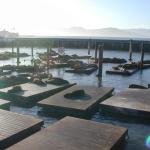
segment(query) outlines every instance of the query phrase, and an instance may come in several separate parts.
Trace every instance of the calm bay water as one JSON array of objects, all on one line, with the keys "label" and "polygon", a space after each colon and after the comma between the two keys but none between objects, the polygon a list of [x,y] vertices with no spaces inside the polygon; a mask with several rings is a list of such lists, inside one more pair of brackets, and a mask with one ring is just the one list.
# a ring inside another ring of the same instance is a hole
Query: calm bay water
[{"label": "calm bay water", "polygon": [[[110,86],[115,88],[115,92],[118,92],[123,90],[127,88],[132,83],[144,85],[146,86],[150,81],[150,69],[145,69],[147,70],[140,71],[129,77],[125,77],[118,75],[109,75],[104,72],[116,64],[103,64],[103,75],[102,79],[98,79],[96,76],[96,72],[90,75],[79,75],[68,73],[65,72],[65,68],[57,69],[51,69],[50,71],[53,75],[54,76],[61,77],[71,82],[75,82],[79,85],[84,85],[97,86],[95,87],[102,86]],[[121,121],[120,119],[116,119],[109,116],[104,116],[104,115],[100,113],[96,113],[96,114],[92,116],[92,120],[99,122],[115,124],[116,125],[127,127],[129,130],[129,138],[125,148],[125,150],[148,150],[148,149],[145,145],[146,139],[150,133],[150,128],[149,124],[145,124],[132,121],[133,122]],[[40,108],[36,106],[32,108],[23,108],[15,106],[11,106],[11,111],[17,112],[19,113],[31,115],[44,120],[45,122],[45,126],[46,126],[50,125],[59,120],[56,118],[46,117],[41,116],[37,113]],[[128,53],[126,52],[107,50],[108,51],[104,51],[104,57],[117,57],[124,58],[128,59]],[[70,54],[87,55],[87,50],[85,49],[66,49],[65,52],[66,54]],[[16,59],[10,59],[12,60],[4,61],[0,61],[0,65],[12,64],[16,64]],[[27,57],[25,58],[21,58],[21,64],[31,64],[31,57]],[[34,50],[35,58],[37,52],[46,52],[46,49],[42,48],[34,48]],[[137,61],[140,60],[140,53],[134,53],[133,55],[133,59]],[[21,47],[20,52],[26,52],[30,54],[31,54],[31,49],[27,48],[22,48]],[[0,52],[5,51],[11,51],[11,49],[7,48],[2,48],[1,47]],[[145,55],[145,59],[150,59],[150,53],[146,53]],[[94,52],[95,51],[91,50],[91,55],[94,56]]]}]

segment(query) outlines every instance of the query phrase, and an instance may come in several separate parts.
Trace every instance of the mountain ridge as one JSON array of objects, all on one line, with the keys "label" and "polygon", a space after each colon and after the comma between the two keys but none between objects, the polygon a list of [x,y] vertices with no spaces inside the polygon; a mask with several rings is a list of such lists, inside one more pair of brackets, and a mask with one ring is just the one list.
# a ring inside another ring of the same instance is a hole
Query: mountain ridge
[{"label": "mountain ridge", "polygon": [[67,35],[68,36],[90,36],[107,37],[127,37],[136,38],[134,37],[143,38],[150,38],[150,29],[144,28],[138,28],[122,29],[110,27],[106,28],[92,29],[86,29],[82,27],[70,27],[72,28],[67,28],[63,29],[63,34]]}]

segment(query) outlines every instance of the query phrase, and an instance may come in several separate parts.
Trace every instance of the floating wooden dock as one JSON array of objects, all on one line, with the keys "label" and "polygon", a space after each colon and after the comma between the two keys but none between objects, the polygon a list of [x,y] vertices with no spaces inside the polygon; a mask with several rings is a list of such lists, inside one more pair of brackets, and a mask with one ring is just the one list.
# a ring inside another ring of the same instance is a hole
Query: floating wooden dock
[{"label": "floating wooden dock", "polygon": [[138,69],[127,70],[125,71],[119,70],[109,69],[111,70],[107,70],[106,73],[109,74],[115,74],[122,75],[129,76],[137,72],[138,71],[140,70]]},{"label": "floating wooden dock", "polygon": [[68,84],[57,86],[59,85],[46,84],[42,86],[32,83],[24,83],[26,84],[21,84],[19,85],[21,88],[23,90],[15,93],[12,93],[8,92],[9,90],[13,88],[13,86],[7,88],[1,89],[0,90],[1,96],[5,99],[7,99],[23,106],[26,106],[31,104],[35,104],[36,102],[41,100],[56,93],[61,91],[75,84]]},{"label": "floating wooden dock", "polygon": [[[49,113],[52,115],[54,114],[55,115],[62,116],[62,117],[70,115],[71,116],[84,117],[88,117],[94,112],[97,110],[98,110],[99,104],[99,103],[107,98],[112,94],[113,88],[107,87],[99,87],[101,88],[86,86],[79,86],[75,85],[70,88],[63,91],[59,93],[45,99],[39,102],[38,101],[38,105],[42,107],[44,111],[44,112]],[[82,90],[82,88],[85,92],[85,96],[81,97],[78,97],[74,99],[69,99],[64,97],[65,94],[73,92],[77,90]]]},{"label": "floating wooden dock", "polygon": [[10,104],[11,102],[6,100],[0,99],[0,109],[5,109],[9,110]]},{"label": "floating wooden dock", "polygon": [[17,77],[13,76],[15,77],[11,76],[13,77],[0,77],[0,89],[5,88],[16,85],[25,83],[29,82],[29,79],[21,77]]},{"label": "floating wooden dock", "polygon": [[105,112],[110,112],[112,113],[125,115],[130,116],[135,116],[139,118],[141,117],[144,118],[150,118],[150,90],[148,89],[128,89],[124,91],[123,91],[108,99],[103,102],[100,103],[100,109]]},{"label": "floating wooden dock", "polygon": [[52,68],[61,68],[68,67],[70,66],[66,63],[57,63],[53,64],[50,64],[49,67]]},{"label": "floating wooden dock", "polygon": [[64,71],[70,73],[84,74],[90,74],[97,70],[97,68],[93,67],[85,69],[68,69]]},{"label": "floating wooden dock", "polygon": [[41,129],[42,124],[43,126],[43,121],[38,119],[36,119],[32,117],[27,116],[18,114],[11,112],[3,110],[0,110],[0,149],[2,150],[16,143],[25,138]]},{"label": "floating wooden dock", "polygon": [[8,150],[39,150],[37,149],[44,150],[80,150],[118,150],[124,144],[127,133],[128,132],[126,128],[116,126],[108,124],[99,123],[91,121],[69,117],[65,117],[65,118],[59,121],[53,125],[29,137],[18,143],[7,149]]}]

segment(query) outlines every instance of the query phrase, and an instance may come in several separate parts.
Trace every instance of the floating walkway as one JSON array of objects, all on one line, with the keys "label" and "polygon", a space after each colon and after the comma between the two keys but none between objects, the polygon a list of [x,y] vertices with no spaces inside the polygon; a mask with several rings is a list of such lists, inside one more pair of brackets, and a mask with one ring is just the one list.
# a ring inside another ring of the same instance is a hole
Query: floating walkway
[{"label": "floating walkway", "polygon": [[36,102],[41,100],[58,92],[60,92],[60,91],[65,89],[75,84],[56,85],[48,84],[43,85],[39,85],[32,83],[24,83],[26,84],[22,84],[18,85],[20,86],[22,90],[18,92],[14,93],[10,93],[9,90],[10,90],[14,87],[12,86],[7,88],[1,89],[0,90],[1,95],[6,99],[7,99],[23,106],[26,106],[30,104],[35,104]]},{"label": "floating walkway", "polygon": [[9,110],[10,104],[11,102],[6,100],[0,99],[0,109],[4,109]]},{"label": "floating walkway", "polygon": [[97,68],[95,67],[90,67],[92,68],[82,69],[68,69],[64,71],[70,73],[84,74],[90,74],[97,70]]},{"label": "floating walkway", "polygon": [[133,69],[131,70],[132,69],[128,70],[125,71],[121,70],[109,69],[111,70],[107,70],[106,73],[109,74],[115,74],[122,75],[129,76],[137,72],[138,71],[140,70],[138,69]]},{"label": "floating walkway", "polygon": [[[84,86],[79,86],[75,85],[59,93],[45,99],[39,102],[38,101],[38,105],[42,107],[44,112],[49,113],[52,115],[55,115],[62,116],[62,117],[70,115],[70,116],[83,117],[88,117],[94,112],[98,110],[99,104],[99,103],[107,98],[112,94],[113,90],[113,88],[107,87],[100,87],[100,88]],[[84,90],[85,94],[84,96],[79,96],[72,98],[65,98],[64,95],[79,90]]]},{"label": "floating walkway", "polygon": [[68,67],[70,66],[66,63],[57,63],[53,64],[50,64],[49,67],[52,68],[61,68]]},{"label": "floating walkway", "polygon": [[150,118],[150,90],[148,89],[130,89],[123,91],[108,99],[101,103],[100,104],[100,109],[105,112],[110,112],[112,113],[125,115],[130,116],[135,116],[139,118],[139,117],[144,118]]},{"label": "floating walkway", "polygon": [[25,138],[41,129],[42,124],[43,126],[43,121],[36,119],[32,117],[27,116],[18,114],[11,112],[3,110],[0,109],[0,149],[2,150],[16,143]]},{"label": "floating walkway", "polygon": [[59,121],[53,125],[29,137],[7,149],[8,150],[39,150],[37,149],[44,150],[96,150],[116,150],[120,148],[120,150],[122,146],[125,141],[125,137],[127,136],[127,132],[128,132],[126,128],[116,126],[108,124],[99,123],[91,121],[69,117],[65,117],[65,118]]}]

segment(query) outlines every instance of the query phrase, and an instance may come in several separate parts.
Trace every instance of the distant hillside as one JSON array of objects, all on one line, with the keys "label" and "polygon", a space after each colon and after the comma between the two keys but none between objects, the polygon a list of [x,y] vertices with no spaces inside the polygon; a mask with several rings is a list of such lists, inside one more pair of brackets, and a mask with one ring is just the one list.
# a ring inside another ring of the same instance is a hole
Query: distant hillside
[{"label": "distant hillside", "polygon": [[19,36],[19,34],[18,33],[10,32],[5,30],[1,30],[3,31],[0,31],[0,38],[14,38]]},{"label": "distant hillside", "polygon": [[63,30],[63,34],[69,36],[88,36],[105,37],[124,37],[141,38],[150,38],[150,29],[126,29],[110,28],[94,29],[87,29],[80,27],[74,27],[66,29]]}]

